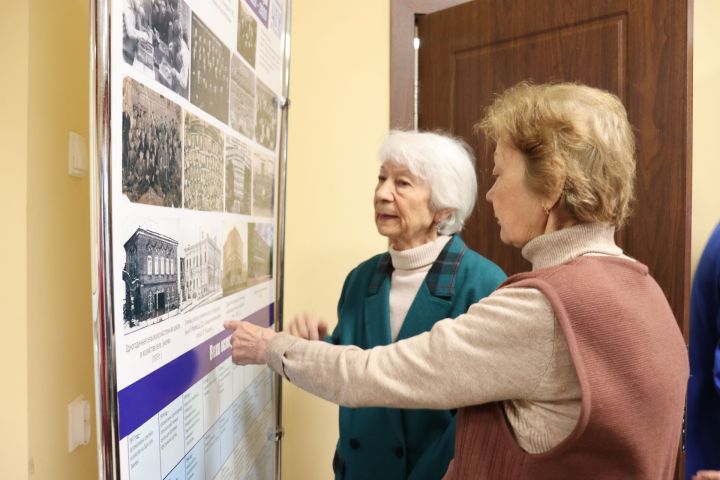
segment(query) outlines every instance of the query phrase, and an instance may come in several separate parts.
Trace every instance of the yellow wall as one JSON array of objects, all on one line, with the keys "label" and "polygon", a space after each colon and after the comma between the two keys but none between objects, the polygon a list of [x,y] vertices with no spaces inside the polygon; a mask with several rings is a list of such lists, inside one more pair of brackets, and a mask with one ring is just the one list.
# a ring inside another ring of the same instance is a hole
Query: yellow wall
[{"label": "yellow wall", "polygon": [[[0,437],[0,464],[3,478],[27,478],[28,446],[37,479],[96,479],[95,446],[82,447],[70,455],[66,449],[66,404],[79,394],[93,399],[89,274],[88,201],[87,180],[67,176],[67,134],[70,129],[87,136],[88,3],[84,0],[32,0],[27,3],[4,1],[0,27],[2,65],[8,65],[0,79],[0,99],[3,109],[0,131],[6,157],[0,164],[0,203],[6,223],[1,262],[11,274],[1,279],[7,341],[0,351],[1,376],[13,387],[5,393],[0,418],[5,434]],[[334,308],[345,275],[355,264],[384,248],[384,240],[375,233],[372,217],[371,194],[377,169],[375,150],[388,125],[389,27],[389,1],[365,2],[363,9],[348,12],[346,3],[333,0],[301,0],[293,5],[290,130],[288,166],[285,306],[288,317],[304,308],[318,312],[334,324]],[[693,264],[720,214],[716,183],[720,175],[720,154],[714,139],[720,105],[720,59],[715,48],[720,44],[720,4],[715,0],[695,0],[694,90]],[[284,396],[284,480],[332,478],[330,464],[337,435],[336,407],[305,394],[287,383]]]},{"label": "yellow wall", "polygon": [[720,183],[720,150],[718,142],[718,115],[720,111],[720,50],[720,2],[716,0],[695,0],[694,43],[694,56],[693,147],[692,244],[692,261],[693,269],[711,232],[720,219],[720,195],[718,191]]},{"label": "yellow wall", "polygon": [[[349,3],[335,0],[303,0],[293,2],[292,31],[288,168],[285,273],[285,308],[287,325],[293,314],[305,309],[318,312],[334,325],[336,304],[345,275],[361,261],[387,247],[376,232],[372,212],[372,194],[379,166],[375,152],[388,127],[389,107],[389,1],[364,2],[361,8],[348,9]],[[283,402],[285,435],[283,461],[283,478],[287,480],[332,479],[331,462],[337,436],[337,407],[302,392],[286,382]]]},{"label": "yellow wall", "polygon": [[27,113],[28,71],[28,34],[29,12],[27,3],[7,0],[2,3],[0,19],[0,64],[4,66],[0,81],[0,103],[2,110],[0,117],[0,143],[3,147],[0,162],[0,215],[3,219],[2,249],[0,249],[0,263],[3,267],[3,272],[0,276],[0,303],[3,307],[2,331],[4,340],[0,353],[0,377],[5,385],[0,404],[0,425],[2,429],[0,436],[0,477],[11,479],[27,478],[27,424],[28,420],[27,395],[27,281],[25,266],[27,255],[27,221],[26,216],[27,192]]},{"label": "yellow wall", "polygon": [[31,478],[59,480],[97,479],[95,437],[93,433],[90,445],[80,447],[72,453],[67,452],[67,404],[80,394],[92,401],[94,396],[90,279],[89,204],[88,177],[70,177],[67,172],[67,133],[72,130],[88,138],[89,4],[88,0],[30,0],[30,5],[28,187],[27,237],[29,445],[35,473]]}]

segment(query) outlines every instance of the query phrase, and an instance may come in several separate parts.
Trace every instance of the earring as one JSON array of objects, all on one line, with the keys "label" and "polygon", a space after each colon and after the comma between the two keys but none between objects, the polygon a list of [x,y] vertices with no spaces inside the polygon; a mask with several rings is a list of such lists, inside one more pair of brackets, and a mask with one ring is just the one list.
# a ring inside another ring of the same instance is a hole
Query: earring
[{"label": "earring", "polygon": [[549,216],[551,209],[548,207],[544,205],[542,207],[543,211],[547,217],[548,216]]}]

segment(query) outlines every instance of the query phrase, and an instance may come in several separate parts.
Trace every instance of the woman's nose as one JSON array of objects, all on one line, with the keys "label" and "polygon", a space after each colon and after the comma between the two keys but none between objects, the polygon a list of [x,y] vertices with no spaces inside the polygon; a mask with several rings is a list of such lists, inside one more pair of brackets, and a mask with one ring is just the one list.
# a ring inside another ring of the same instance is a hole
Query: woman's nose
[{"label": "woman's nose", "polygon": [[390,186],[387,184],[390,183],[386,181],[379,184],[378,185],[375,191],[375,199],[382,201],[392,201],[392,192]]},{"label": "woman's nose", "polygon": [[487,192],[485,196],[486,201],[490,203],[492,203],[493,194],[494,190],[494,184]]}]

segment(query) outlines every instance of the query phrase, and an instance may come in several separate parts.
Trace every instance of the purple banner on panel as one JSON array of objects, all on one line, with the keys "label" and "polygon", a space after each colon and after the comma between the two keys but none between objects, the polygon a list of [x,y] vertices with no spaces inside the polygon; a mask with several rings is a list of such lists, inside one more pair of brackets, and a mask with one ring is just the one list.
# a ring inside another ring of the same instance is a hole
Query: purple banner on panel
[{"label": "purple banner on panel", "polygon": [[268,25],[270,2],[270,0],[246,0],[247,3],[256,14],[264,25],[267,27]]},{"label": "purple banner on panel", "polygon": [[[223,347],[230,335],[230,331],[222,331],[216,335],[118,392],[119,426],[120,439],[124,438],[142,425],[181,395],[230,356],[230,349]],[[252,323],[263,326],[274,325],[274,304],[270,304],[243,319]]]}]

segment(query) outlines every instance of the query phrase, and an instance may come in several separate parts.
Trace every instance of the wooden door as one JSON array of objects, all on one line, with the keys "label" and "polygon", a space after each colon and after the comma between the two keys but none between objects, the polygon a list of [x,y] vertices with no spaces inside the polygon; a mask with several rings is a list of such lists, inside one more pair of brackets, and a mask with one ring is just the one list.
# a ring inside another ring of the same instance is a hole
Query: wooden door
[{"label": "wooden door", "polygon": [[473,129],[495,94],[522,80],[530,79],[536,82],[559,81],[576,81],[608,90],[618,95],[625,104],[637,138],[638,160],[635,209],[628,226],[618,233],[618,243],[630,255],[646,264],[663,289],[682,328],[687,324],[689,287],[691,111],[690,0],[477,0],[466,4],[419,17],[417,22],[420,41],[418,118],[420,129],[444,129],[467,140],[476,152],[480,200],[464,231],[467,243],[500,265],[509,274],[529,268],[516,249],[502,245],[491,207],[483,198],[491,183],[492,148]]}]

